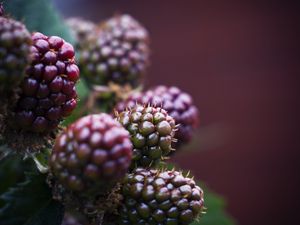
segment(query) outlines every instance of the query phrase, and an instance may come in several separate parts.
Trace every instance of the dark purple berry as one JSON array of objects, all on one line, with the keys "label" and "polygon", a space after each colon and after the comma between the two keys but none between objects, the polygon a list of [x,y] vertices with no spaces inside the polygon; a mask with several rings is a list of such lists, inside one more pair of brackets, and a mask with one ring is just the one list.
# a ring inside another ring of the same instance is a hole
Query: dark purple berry
[{"label": "dark purple berry", "polygon": [[21,92],[19,102],[16,111],[24,114],[22,110],[30,110],[31,113],[33,118],[31,123],[19,122],[19,119],[25,120],[18,114],[15,123],[22,129],[34,132],[48,132],[56,128],[57,126],[63,118],[70,115],[77,105],[77,95],[75,86],[76,82],[79,78],[79,69],[74,63],[74,51],[72,46],[61,38],[56,36],[48,37],[40,33],[32,33],[32,39],[34,47],[31,48],[34,59],[29,67],[26,71],[26,77],[21,86]]}]

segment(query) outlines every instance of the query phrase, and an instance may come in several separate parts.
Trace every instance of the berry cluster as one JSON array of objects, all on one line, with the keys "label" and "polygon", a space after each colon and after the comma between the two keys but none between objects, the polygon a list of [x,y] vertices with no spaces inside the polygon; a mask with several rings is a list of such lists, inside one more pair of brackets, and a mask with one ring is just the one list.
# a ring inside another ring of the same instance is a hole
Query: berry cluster
[{"label": "berry cluster", "polygon": [[[158,166],[161,161],[166,159],[174,149],[190,140],[193,129],[198,125],[198,109],[194,106],[191,96],[176,87],[157,86],[144,92],[134,92],[126,99],[118,103],[115,108],[115,122],[106,114],[87,116],[70,125],[57,139],[50,161],[50,168],[59,183],[66,189],[78,193],[81,197],[83,189],[86,197],[91,196],[101,196],[101,189],[108,190],[121,185],[120,193],[123,197],[117,200],[117,212],[113,224],[129,224],[178,225],[189,224],[200,214],[204,207],[203,192],[195,183],[193,179],[184,176],[178,171],[160,171],[153,169]],[[98,27],[86,21],[75,19],[68,20],[69,25],[73,30],[78,43],[78,48],[81,54],[80,63],[83,75],[89,86],[98,85],[105,85],[111,87],[111,83],[121,85],[128,84],[132,87],[136,87],[139,83],[148,61],[148,35],[145,29],[129,15],[115,16]],[[98,209],[97,202],[93,201],[92,208]],[[174,146],[176,139],[180,141]],[[95,32],[99,27],[99,33]]]},{"label": "berry cluster", "polygon": [[74,58],[75,53],[72,45],[64,41],[62,38],[55,36],[48,37],[40,33],[34,33],[32,36],[33,46],[31,47],[32,63],[27,69],[26,76],[21,85],[21,91],[20,99],[16,108],[16,122],[20,128],[35,132],[45,132],[50,131],[56,128],[63,117],[69,116],[75,108],[77,104],[77,95],[75,85],[79,77],[79,71]]},{"label": "berry cluster", "polygon": [[176,87],[168,87],[161,85],[160,86],[154,87],[143,93],[139,92],[135,92],[132,94],[125,100],[118,103],[115,108],[116,111],[121,112],[127,108],[135,107],[136,104],[149,104],[159,106],[166,110],[170,116],[174,118],[177,124],[179,124],[179,128],[175,135],[176,140],[177,138],[176,147],[178,147],[181,145],[190,141],[194,130],[198,125],[198,111],[197,107],[193,103],[193,101],[190,95],[182,91]]},{"label": "berry cluster", "polygon": [[71,125],[57,138],[50,161],[50,166],[54,174],[62,185],[73,191],[83,191],[90,192],[95,189],[98,194],[101,187],[110,187],[109,184],[124,176],[128,169],[131,159],[132,145],[129,138],[129,133],[117,122],[109,114],[99,114],[83,117]]},{"label": "berry cluster", "polygon": [[185,177],[180,173],[175,171],[168,171],[160,172],[156,170],[148,170],[139,168],[134,171],[125,178],[122,190],[124,198],[122,206],[120,224],[123,225],[151,224],[174,225],[179,225],[190,224],[200,213],[203,208],[204,201],[203,198],[203,191],[195,183],[191,178]]},{"label": "berry cluster", "polygon": [[138,22],[128,15],[123,15],[119,16],[116,16],[102,24],[98,33],[85,47],[81,52],[80,57],[80,66],[83,72],[85,78],[89,84],[96,85],[107,85],[110,83],[114,83],[120,85],[124,85],[128,84],[133,87],[138,86],[145,72],[146,67],[148,63],[149,52],[148,47],[148,33]]},{"label": "berry cluster", "polygon": [[[40,159],[35,153],[44,154],[41,149],[53,147],[49,160],[49,175],[47,180],[53,192],[53,198],[61,200],[65,205],[67,211],[82,210],[79,214],[84,214],[97,224],[107,224],[107,221],[122,225],[136,224],[167,225],[188,225],[200,214],[204,207],[203,192],[193,179],[185,176],[181,172],[154,169],[178,147],[173,143],[178,139],[180,144],[189,141],[193,129],[198,123],[198,112],[190,96],[176,87],[159,86],[144,92],[134,93],[116,106],[116,116],[104,113],[87,115],[78,119],[65,128],[56,138],[55,144],[50,141],[55,138],[57,128],[62,119],[69,116],[77,105],[76,83],[79,79],[79,69],[75,62],[75,52],[73,46],[58,36],[47,36],[38,32],[30,34],[22,23],[2,17],[3,9],[0,3],[0,94],[4,90],[6,103],[11,101],[6,97],[11,93],[17,96],[11,107],[4,107],[8,113],[0,112],[0,142],[4,138],[9,148],[19,146],[27,151],[40,168]],[[79,19],[67,20],[77,41],[77,48],[80,53],[80,64],[84,77],[90,87],[120,89],[128,95],[129,91],[139,86],[148,64],[149,52],[149,39],[147,30],[129,15],[118,15],[104,22],[101,26]],[[76,220],[66,214],[63,224],[79,224]],[[13,117],[13,122],[3,126],[3,122]],[[17,139],[21,140],[17,143],[10,143]],[[9,139],[12,133],[15,139]]]},{"label": "berry cluster", "polygon": [[117,115],[117,120],[128,130],[131,135],[131,139],[134,147],[133,152],[133,157],[132,168],[134,167],[141,166],[146,167],[153,166],[160,162],[161,159],[169,154],[172,149],[171,145],[174,140],[173,138],[175,133],[176,127],[174,119],[168,115],[166,111],[160,108],[156,107],[146,106],[137,105],[137,106],[127,111],[124,111]]},{"label": "berry cluster", "polygon": [[24,25],[20,22],[8,18],[0,17],[0,95],[4,91],[10,90],[15,87],[20,83],[23,78],[23,74],[25,69],[28,64],[30,59],[29,54],[30,50],[31,38],[29,33]]}]

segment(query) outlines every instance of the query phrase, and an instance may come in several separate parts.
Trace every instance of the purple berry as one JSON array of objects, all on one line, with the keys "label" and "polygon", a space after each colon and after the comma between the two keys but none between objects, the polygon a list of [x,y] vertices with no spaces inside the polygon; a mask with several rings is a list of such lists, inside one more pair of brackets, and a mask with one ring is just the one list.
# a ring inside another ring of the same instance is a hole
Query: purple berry
[{"label": "purple berry", "polygon": [[[34,33],[32,36],[32,41],[34,46],[32,49],[32,55],[34,55],[34,59],[27,70],[27,76],[24,80],[21,86],[21,93],[17,109],[16,107],[17,114],[15,123],[22,129],[34,132],[48,132],[56,128],[60,121],[65,117],[70,115],[77,105],[77,95],[75,86],[76,82],[79,78],[79,69],[74,63],[74,50],[72,46],[61,38],[56,36],[48,37],[40,33]],[[22,110],[30,110],[30,117],[28,112]]]},{"label": "purple berry", "polygon": [[[56,140],[52,154],[50,158],[50,167],[53,173],[61,184],[66,188],[81,194],[81,191],[89,192],[89,195],[95,196],[103,191],[107,191],[113,185],[126,174],[131,161],[132,147],[130,140],[129,133],[116,121],[110,115],[102,113],[103,114],[91,115],[81,118],[71,125],[64,131],[60,135]],[[109,140],[109,146],[105,141]],[[67,173],[67,178],[63,175]],[[66,178],[70,182],[65,182]],[[109,139],[105,137],[109,135]],[[117,153],[115,149],[118,149]]]}]

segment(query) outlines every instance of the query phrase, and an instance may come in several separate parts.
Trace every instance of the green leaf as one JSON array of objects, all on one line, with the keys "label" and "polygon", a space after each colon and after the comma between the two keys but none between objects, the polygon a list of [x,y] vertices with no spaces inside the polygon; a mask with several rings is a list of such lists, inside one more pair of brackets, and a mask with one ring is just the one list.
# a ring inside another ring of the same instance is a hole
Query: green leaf
[{"label": "green leaf", "polygon": [[34,217],[29,220],[25,225],[59,225],[62,223],[63,215],[63,207],[60,203],[53,200],[48,201],[45,206],[41,208],[41,209],[38,213],[34,215]]},{"label": "green leaf", "polygon": [[5,205],[0,209],[0,217],[1,225],[60,225],[61,223],[63,211],[61,204],[52,200],[52,195],[51,190],[46,183],[46,175],[40,174],[31,173],[26,175],[27,176],[25,181],[16,185],[14,188],[10,188],[7,192],[1,195],[0,198],[5,201]]},{"label": "green leaf", "polygon": [[[17,183],[25,180],[24,171],[28,171],[32,169],[33,168],[33,164],[31,160],[23,160],[22,156],[17,154],[11,154],[8,156],[0,162],[0,195],[8,190],[9,188]],[[0,208],[1,206],[1,200],[0,198]]]},{"label": "green leaf", "polygon": [[68,27],[65,24],[63,20],[52,5],[52,1],[46,0],[4,0],[4,4],[5,12],[12,16],[14,18],[18,20],[24,21],[27,27],[31,32],[36,31],[44,33],[44,34],[53,36],[54,35],[60,36],[69,42],[74,43],[74,40],[70,34]]}]

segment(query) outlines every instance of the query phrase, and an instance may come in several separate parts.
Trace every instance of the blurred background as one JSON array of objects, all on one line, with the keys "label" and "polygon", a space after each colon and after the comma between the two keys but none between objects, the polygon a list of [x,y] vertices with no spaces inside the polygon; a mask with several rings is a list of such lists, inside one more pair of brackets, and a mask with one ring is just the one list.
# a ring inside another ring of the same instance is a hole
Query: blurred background
[{"label": "blurred background", "polygon": [[299,1],[248,1],[159,1],[63,0],[52,0],[63,17],[78,16],[98,22],[111,16],[116,12],[128,13],[143,23],[150,30],[152,50],[152,65],[148,73],[147,87],[159,84],[175,85],[190,93],[200,110],[201,126],[193,144],[175,156],[174,162],[185,168],[190,168],[197,178],[203,181],[212,189],[226,197],[229,212],[241,225],[266,224],[295,224],[299,195],[298,190],[299,172],[298,168],[300,144],[298,124],[299,118],[299,100],[297,95],[299,91],[300,53],[300,26]]}]

